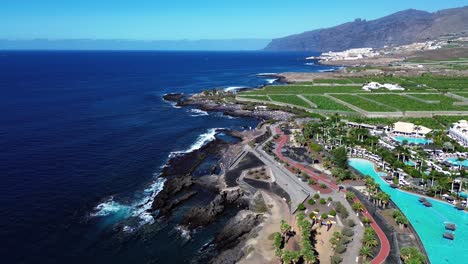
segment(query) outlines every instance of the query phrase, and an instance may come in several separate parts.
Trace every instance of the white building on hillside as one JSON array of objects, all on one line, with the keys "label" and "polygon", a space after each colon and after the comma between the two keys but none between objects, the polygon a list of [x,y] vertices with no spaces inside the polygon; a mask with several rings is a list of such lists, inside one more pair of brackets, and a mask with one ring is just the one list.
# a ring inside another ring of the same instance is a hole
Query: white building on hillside
[{"label": "white building on hillside", "polygon": [[465,147],[468,147],[468,122],[465,120],[461,120],[453,124],[449,131],[449,136]]},{"label": "white building on hillside", "polygon": [[363,90],[367,91],[376,90],[382,88],[384,88],[390,90],[404,90],[406,89],[397,84],[392,84],[384,83],[386,84],[381,84],[377,82],[370,82],[362,87]]},{"label": "white building on hillside", "polygon": [[393,133],[398,135],[413,136],[418,136],[423,137],[427,134],[431,132],[432,130],[426,127],[422,126],[417,126],[412,123],[404,122],[397,122],[395,123],[394,124]]}]

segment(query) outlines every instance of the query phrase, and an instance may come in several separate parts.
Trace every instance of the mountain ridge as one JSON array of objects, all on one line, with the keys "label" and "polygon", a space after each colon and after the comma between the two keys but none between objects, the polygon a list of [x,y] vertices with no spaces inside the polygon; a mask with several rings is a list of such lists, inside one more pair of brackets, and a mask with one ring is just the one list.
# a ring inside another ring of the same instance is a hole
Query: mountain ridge
[{"label": "mountain ridge", "polygon": [[441,10],[432,13],[414,9],[409,9],[397,12],[378,19],[368,21],[363,19],[359,19],[328,28],[317,29],[272,40],[265,48],[265,50],[272,51],[316,51],[320,52],[333,50],[334,51],[340,51],[352,48],[360,48],[365,47],[380,48],[387,45],[402,45],[434,39],[452,33],[459,33],[468,30],[468,6],[463,7]]}]

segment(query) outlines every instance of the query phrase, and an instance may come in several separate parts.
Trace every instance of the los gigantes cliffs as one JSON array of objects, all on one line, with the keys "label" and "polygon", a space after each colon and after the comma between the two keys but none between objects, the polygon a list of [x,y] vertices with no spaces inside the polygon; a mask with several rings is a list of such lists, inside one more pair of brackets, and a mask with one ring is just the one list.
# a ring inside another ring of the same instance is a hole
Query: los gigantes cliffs
[{"label": "los gigantes cliffs", "polygon": [[403,45],[437,38],[446,35],[456,33],[468,32],[468,6],[465,7],[441,10],[433,13],[411,9],[399,12],[374,20],[368,21],[360,19],[333,27],[322,29],[318,29],[298,34],[276,39],[269,43],[265,50],[274,51],[340,51],[353,48],[367,47],[380,48],[386,45]]}]

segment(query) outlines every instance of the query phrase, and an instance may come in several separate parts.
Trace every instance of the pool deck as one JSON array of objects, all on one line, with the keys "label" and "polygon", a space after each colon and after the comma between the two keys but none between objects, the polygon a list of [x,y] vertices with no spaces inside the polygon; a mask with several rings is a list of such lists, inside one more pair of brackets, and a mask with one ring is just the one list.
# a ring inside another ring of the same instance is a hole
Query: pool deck
[{"label": "pool deck", "polygon": [[[431,199],[437,201],[441,202],[454,206],[454,204],[449,203],[445,200],[439,198],[433,197],[418,193],[412,192],[398,188],[399,191],[418,196]],[[376,163],[372,160],[364,157],[350,157],[353,159],[361,159],[369,161],[373,163],[374,165],[374,170],[378,173],[382,172],[378,167]],[[465,213],[468,213],[468,212],[464,210]],[[381,176],[380,177],[383,179]],[[348,158],[350,158],[349,156]],[[364,174],[363,176],[365,176]]]}]

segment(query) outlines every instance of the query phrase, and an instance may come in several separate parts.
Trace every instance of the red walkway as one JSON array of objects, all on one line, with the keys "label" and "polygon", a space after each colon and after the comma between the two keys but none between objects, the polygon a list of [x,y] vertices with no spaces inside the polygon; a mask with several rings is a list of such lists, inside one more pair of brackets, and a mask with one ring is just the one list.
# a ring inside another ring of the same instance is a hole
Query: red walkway
[{"label": "red walkway", "polygon": [[[390,251],[390,244],[385,234],[375,221],[373,217],[371,215],[366,209],[363,213],[363,215],[371,220],[371,227],[373,228],[377,235],[380,241],[380,250],[378,254],[370,263],[373,264],[379,264],[384,263],[384,262],[388,256]],[[359,201],[359,199],[355,197],[355,201]]]},{"label": "red walkway", "polygon": [[318,183],[321,182],[325,183],[327,186],[333,189],[337,190],[339,189],[338,185],[329,179],[325,176],[321,175],[318,175],[315,173],[310,169],[299,163],[296,163],[283,156],[281,152],[282,147],[286,144],[289,138],[285,135],[282,135],[278,144],[278,146],[276,150],[276,155],[282,160],[286,162],[292,166],[305,172],[311,177],[317,181]]},{"label": "red walkway", "polygon": [[[298,163],[293,162],[282,155],[281,151],[282,147],[286,144],[289,139],[287,135],[282,134],[278,127],[276,129],[276,133],[281,135],[279,143],[278,141],[278,146],[275,151],[278,157],[282,160],[288,163],[292,166],[305,172],[314,179],[318,182],[322,182],[331,188],[338,190],[339,188],[337,184],[333,182],[329,179],[322,175],[318,175],[303,165]],[[388,240],[385,234],[381,228],[377,225],[373,217],[366,211],[363,212],[364,216],[365,216],[371,220],[371,226],[375,231],[380,241],[381,246],[378,255],[369,263],[374,264],[379,264],[383,263],[388,256],[390,251],[390,245]],[[356,198],[357,202],[359,200]]]}]

